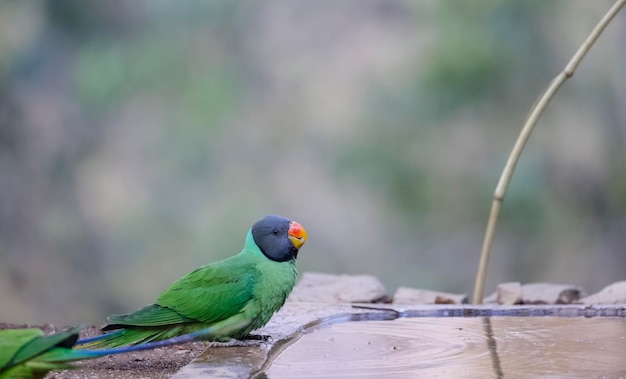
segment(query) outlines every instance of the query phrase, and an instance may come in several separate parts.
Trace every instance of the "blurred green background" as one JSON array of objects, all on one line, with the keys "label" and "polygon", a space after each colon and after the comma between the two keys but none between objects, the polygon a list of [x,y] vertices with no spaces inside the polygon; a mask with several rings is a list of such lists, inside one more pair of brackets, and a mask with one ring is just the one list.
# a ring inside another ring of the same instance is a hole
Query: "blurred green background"
[{"label": "blurred green background", "polygon": [[[392,293],[400,285],[471,294],[493,188],[532,102],[566,63],[613,1],[563,0],[392,1],[388,0],[297,1],[121,1],[4,1],[0,3],[0,321],[56,324],[101,323],[109,313],[129,312],[152,301],[172,281],[200,265],[238,253],[250,224],[269,212],[296,219],[307,228],[310,238],[299,256],[299,270],[377,275]],[[502,281],[547,281],[580,284],[591,293],[626,275],[626,13],[622,12],[550,105],[524,153],[504,203],[487,284],[487,293]]]}]

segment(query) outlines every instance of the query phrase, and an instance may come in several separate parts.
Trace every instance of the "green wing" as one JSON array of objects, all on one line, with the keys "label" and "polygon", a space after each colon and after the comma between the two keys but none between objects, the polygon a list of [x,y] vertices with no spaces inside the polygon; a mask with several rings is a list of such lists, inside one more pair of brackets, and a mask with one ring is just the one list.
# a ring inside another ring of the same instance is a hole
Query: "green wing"
[{"label": "green wing", "polygon": [[157,300],[157,304],[174,310],[182,316],[205,323],[213,323],[230,317],[240,312],[253,297],[253,289],[259,274],[254,263],[242,256],[238,255],[226,260],[214,263],[200,268],[183,277],[168,288]]},{"label": "green wing", "polygon": [[56,347],[71,348],[77,341],[79,334],[80,328],[74,328],[63,332],[59,332],[48,336],[43,336],[43,332],[38,329],[24,329],[24,331],[34,331],[27,334],[32,335],[36,333],[39,335],[30,341],[17,351],[11,360],[10,364],[15,365],[36,357]]},{"label": "green wing", "polygon": [[33,340],[43,336],[43,332],[38,329],[8,329],[0,331],[0,370],[14,365],[15,355],[26,345]]},{"label": "green wing", "polygon": [[193,322],[194,320],[183,316],[172,309],[155,304],[151,304],[132,313],[119,315],[115,314],[111,315],[106,319],[110,324],[101,329],[105,331],[121,328],[125,326],[131,326],[154,327]]},{"label": "green wing", "polygon": [[126,315],[112,315],[108,317],[109,324],[102,330],[111,330],[127,326],[155,327],[194,322],[211,323],[225,319],[238,313],[252,298],[252,293],[257,273],[255,265],[243,256],[239,255],[228,259],[201,267],[183,277],[174,283],[164,292],[160,295],[156,303]]},{"label": "green wing", "polygon": [[0,331],[0,378],[4,379],[15,378],[43,378],[48,371],[56,369],[69,368],[68,365],[48,361],[48,355],[56,352],[60,354],[71,355],[71,348],[77,340],[80,328],[77,328],[47,336],[39,329],[31,328],[27,329],[13,329]]}]

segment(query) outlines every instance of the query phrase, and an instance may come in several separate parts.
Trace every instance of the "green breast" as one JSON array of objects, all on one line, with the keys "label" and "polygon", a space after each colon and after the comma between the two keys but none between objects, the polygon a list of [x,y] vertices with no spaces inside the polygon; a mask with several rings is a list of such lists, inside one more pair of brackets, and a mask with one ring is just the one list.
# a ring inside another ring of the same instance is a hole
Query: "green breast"
[{"label": "green breast", "polygon": [[245,336],[251,331],[262,327],[269,321],[273,314],[281,308],[294,286],[297,278],[297,270],[295,265],[295,261],[281,262],[277,262],[265,260],[256,265],[260,278],[255,284],[253,292],[253,299],[249,305],[251,307],[245,311],[254,314],[252,323],[249,328],[244,334]]}]

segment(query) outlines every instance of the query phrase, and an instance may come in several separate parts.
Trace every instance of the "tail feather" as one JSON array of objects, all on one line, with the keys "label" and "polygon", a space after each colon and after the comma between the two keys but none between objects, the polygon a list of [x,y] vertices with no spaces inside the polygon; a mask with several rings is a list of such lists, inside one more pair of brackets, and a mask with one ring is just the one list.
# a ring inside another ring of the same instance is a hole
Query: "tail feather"
[{"label": "tail feather", "polygon": [[187,342],[191,340],[215,340],[227,338],[235,332],[249,325],[250,320],[243,318],[239,320],[229,320],[208,327],[202,328],[202,324],[183,325],[179,325],[157,328],[131,327],[95,337],[78,341],[77,350],[105,351],[126,352],[123,348],[127,347],[132,351],[136,351],[133,346],[137,346],[140,350],[160,347],[160,342],[164,346]]},{"label": "tail feather", "polygon": [[124,346],[142,344],[159,339],[163,339],[167,338],[167,334],[172,331],[171,329],[159,328],[161,329],[147,328],[130,328],[126,329],[122,329],[99,336],[78,341],[78,349],[103,349],[116,348]]},{"label": "tail feather", "polygon": [[104,334],[92,337],[81,339],[77,341],[75,345],[77,345],[90,344],[94,342],[112,338],[112,335],[118,334],[122,331],[121,330],[117,330],[117,331]]},{"label": "tail feather", "polygon": [[97,358],[108,355],[122,354],[158,348],[195,341],[209,339],[216,334],[215,328],[209,327],[195,332],[182,335],[163,340],[143,343],[141,344],[114,348],[94,349],[78,349],[62,352],[57,351],[48,353],[43,357],[42,361],[50,363],[60,363],[80,360]]}]

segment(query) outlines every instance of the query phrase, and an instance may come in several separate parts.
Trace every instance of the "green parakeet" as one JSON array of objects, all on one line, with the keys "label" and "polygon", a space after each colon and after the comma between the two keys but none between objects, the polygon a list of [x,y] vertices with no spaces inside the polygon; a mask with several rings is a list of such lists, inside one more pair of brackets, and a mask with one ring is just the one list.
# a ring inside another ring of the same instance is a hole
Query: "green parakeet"
[{"label": "green parakeet", "polygon": [[27,329],[10,329],[0,330],[0,379],[31,378],[43,378],[49,370],[64,369],[70,367],[64,363],[75,359],[69,357],[74,353],[72,349],[78,338],[78,332],[77,328],[47,336],[39,329],[29,328]]},{"label": "green parakeet", "polygon": [[88,348],[112,348],[158,341],[209,328],[212,332],[205,337],[210,340],[225,341],[231,338],[242,339],[252,331],[265,325],[274,313],[281,308],[297,280],[296,260],[298,252],[308,237],[304,228],[296,222],[276,215],[268,215],[254,224],[247,234],[243,250],[238,254],[226,259],[203,266],[182,277],[161,294],[155,303],[144,307],[130,314],[108,316],[108,324],[101,329],[111,333],[77,342]]}]

